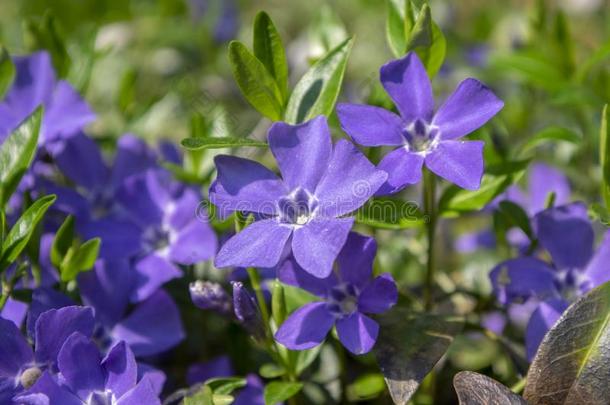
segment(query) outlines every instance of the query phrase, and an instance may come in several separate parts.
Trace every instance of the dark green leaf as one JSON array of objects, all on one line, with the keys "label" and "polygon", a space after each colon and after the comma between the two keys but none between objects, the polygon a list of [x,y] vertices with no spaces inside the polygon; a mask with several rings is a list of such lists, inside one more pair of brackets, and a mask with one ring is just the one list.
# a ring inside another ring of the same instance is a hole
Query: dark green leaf
[{"label": "dark green leaf", "polygon": [[286,374],[286,370],[282,367],[275,364],[268,363],[261,366],[259,371],[260,376],[264,378],[271,379],[280,377]]},{"label": "dark green leaf", "polygon": [[282,119],[283,113],[283,98],[275,80],[267,70],[263,63],[259,60],[247,49],[245,45],[237,41],[232,41],[229,45],[229,58],[233,74],[236,81],[244,96],[253,107],[263,115],[273,121],[278,121]]},{"label": "dark green leaf", "polygon": [[36,227],[49,207],[53,204],[56,199],[56,195],[48,195],[36,200],[23,214],[16,222],[9,232],[2,244],[2,251],[1,258],[2,268],[16,260],[16,259],[26,246]]},{"label": "dark green leaf", "polygon": [[610,397],[610,385],[607,380],[610,375],[610,281],[592,290],[569,307],[545,336],[529,369],[524,395],[525,399],[532,405],[545,404],[607,404]]},{"label": "dark green leaf", "polygon": [[218,149],[221,148],[244,147],[266,147],[268,146],[266,142],[246,138],[228,137],[198,137],[196,138],[186,138],[181,141],[181,146],[188,150]]},{"label": "dark green leaf", "polygon": [[455,335],[461,331],[463,323],[460,319],[436,315],[428,315],[416,314],[400,307],[395,307],[390,311],[376,318],[380,325],[380,332],[374,351],[376,357],[383,374],[391,396],[395,404],[406,404],[417,389],[419,385],[424,378],[446,352]]},{"label": "dark green leaf", "polygon": [[602,112],[602,118],[600,130],[600,163],[602,170],[602,196],[607,210],[610,211],[610,110],[607,103]]},{"label": "dark green leaf", "polygon": [[444,61],[446,50],[446,42],[445,38],[437,24],[432,20],[431,11],[429,5],[425,3],[419,12],[412,29],[408,36],[407,45],[407,51],[415,51],[422,61],[430,77],[435,76]]},{"label": "dark green leaf", "polygon": [[73,245],[74,237],[74,217],[70,214],[64,221],[56,233],[53,242],[51,249],[51,262],[56,268],[60,268],[62,262],[69,249]]},{"label": "dark green leaf", "polygon": [[583,140],[578,134],[571,130],[560,127],[550,126],[538,132],[530,138],[525,143],[522,147],[522,152],[527,152],[541,144],[545,144],[549,141],[565,141],[573,144],[577,144]]},{"label": "dark green leaf", "polygon": [[418,204],[412,201],[406,201],[396,198],[383,197],[385,198],[376,198],[371,200],[357,211],[355,220],[359,223],[382,229],[405,229],[418,227],[425,223],[429,218],[419,210]]},{"label": "dark green leaf", "polygon": [[484,375],[478,373],[467,371],[463,371],[456,374],[454,378],[453,384],[458,396],[460,405],[485,405],[492,404],[515,405],[528,405],[525,400],[500,383]]},{"label": "dark green leaf", "polygon": [[74,280],[79,273],[85,271],[90,270],[93,266],[98,257],[101,241],[98,237],[87,241],[78,247],[73,247],[69,254],[60,266],[61,274],[61,280],[65,282]]},{"label": "dark green leaf", "polygon": [[512,201],[504,200],[499,203],[498,209],[509,221],[512,225],[520,228],[530,239],[534,238],[529,219],[528,215],[522,207]]},{"label": "dark green leaf", "polygon": [[0,46],[0,99],[2,99],[12,84],[15,76],[15,67],[9,54],[7,50],[2,46]]},{"label": "dark green leaf", "polygon": [[273,405],[287,400],[295,395],[302,389],[303,385],[302,383],[295,382],[291,382],[273,381],[266,386],[264,392],[264,399],[266,405]]},{"label": "dark green leaf", "polygon": [[259,12],[255,18],[254,27],[253,50],[255,55],[262,63],[270,74],[275,80],[281,95],[282,104],[287,100],[288,94],[288,68],[284,49],[281,38],[268,14],[264,12]]},{"label": "dark green leaf", "polygon": [[289,99],[285,114],[285,121],[292,124],[300,123],[321,115],[330,116],[334,108],[341,86],[348,58],[353,42],[353,38],[348,38],[315,63],[305,74],[297,84]]},{"label": "dark green leaf", "polygon": [[347,387],[346,392],[347,397],[350,402],[361,401],[376,398],[385,388],[385,384],[383,375],[376,373],[369,373],[358,377],[356,380]]},{"label": "dark green leaf", "polygon": [[0,203],[4,206],[16,188],[19,182],[31,163],[35,154],[37,148],[39,132],[43,113],[42,107],[38,107],[32,115],[22,122],[16,130],[12,132],[0,147]]}]

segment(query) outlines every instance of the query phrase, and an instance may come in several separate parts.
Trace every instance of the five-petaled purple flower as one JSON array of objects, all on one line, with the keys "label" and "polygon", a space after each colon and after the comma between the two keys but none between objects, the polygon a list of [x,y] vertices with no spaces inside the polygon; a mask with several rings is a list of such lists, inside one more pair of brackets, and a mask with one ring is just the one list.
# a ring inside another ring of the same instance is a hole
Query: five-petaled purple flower
[{"label": "five-petaled purple flower", "polygon": [[297,350],[309,349],[321,344],[330,330],[335,324],[340,341],[353,354],[363,354],[369,352],[375,344],[379,329],[379,324],[364,313],[376,314],[385,312],[396,303],[398,294],[395,283],[391,275],[387,272],[371,280],[372,268],[377,248],[375,239],[351,232],[337,259],[338,271],[330,274],[327,278],[320,280],[303,271],[294,260],[289,259],[280,267],[278,276],[282,282],[302,288],[323,299],[305,305],[290,315],[277,331],[275,337],[278,342],[290,349]]},{"label": "five-petaled purple flower", "polygon": [[0,143],[24,120],[41,104],[45,109],[41,128],[40,143],[52,148],[60,146],[62,141],[74,135],[86,125],[95,119],[95,115],[88,105],[68,82],[56,79],[50,56],[46,51],[39,51],[26,56],[15,57],[14,62],[16,69],[16,75],[14,81],[5,98],[0,104]]},{"label": "five-petaled purple flower", "polygon": [[333,147],[326,117],[320,116],[308,122],[295,126],[280,122],[276,123],[270,128],[268,138],[271,150],[278,163],[282,181],[271,171],[254,161],[232,156],[216,156],[215,161],[219,176],[210,188],[210,200],[219,207],[221,214],[236,211],[251,212],[263,217],[227,241],[220,250],[216,258],[216,266],[221,267],[239,266],[274,267],[291,251],[297,263],[307,272],[320,278],[328,277],[332,270],[332,265],[342,247],[353,224],[354,218],[344,216],[362,206],[386,180],[388,174],[377,169],[348,141],[340,140]]},{"label": "five-petaled purple flower", "polygon": [[67,338],[57,357],[57,366],[60,373],[58,377],[48,372],[43,373],[33,386],[24,393],[16,398],[18,403],[26,405],[38,405],[42,403],[69,405],[96,404],[130,405],[143,404],[161,404],[153,385],[149,378],[145,377],[138,381],[138,368],[133,354],[129,348],[124,342],[120,342],[113,346],[104,358],[99,351],[94,342],[79,332],[75,332]]},{"label": "five-petaled purple flower", "polygon": [[610,232],[606,234],[598,249],[594,253],[594,231],[588,219],[586,206],[580,202],[547,209],[537,214],[534,219],[534,227],[540,245],[547,250],[552,259],[552,264],[534,257],[522,257],[505,261],[494,268],[490,275],[497,299],[504,305],[529,301],[534,303],[534,310],[529,319],[526,331],[526,346],[528,358],[532,359],[545,334],[553,325],[571,302],[591,289],[609,280],[610,276],[608,264],[610,260]]},{"label": "five-petaled purple flower", "polygon": [[464,80],[435,113],[432,87],[423,64],[415,53],[411,52],[401,59],[389,62],[380,69],[380,79],[385,89],[393,100],[401,116],[381,108],[367,105],[339,104],[336,109],[343,130],[359,144],[366,146],[394,146],[399,147],[382,158],[378,168],[388,172],[389,178],[377,194],[389,194],[397,192],[406,186],[420,182],[424,162],[432,172],[465,189],[478,189],[483,172],[483,141],[462,141],[458,139],[482,126],[503,107],[503,103],[483,83],[471,78]]}]

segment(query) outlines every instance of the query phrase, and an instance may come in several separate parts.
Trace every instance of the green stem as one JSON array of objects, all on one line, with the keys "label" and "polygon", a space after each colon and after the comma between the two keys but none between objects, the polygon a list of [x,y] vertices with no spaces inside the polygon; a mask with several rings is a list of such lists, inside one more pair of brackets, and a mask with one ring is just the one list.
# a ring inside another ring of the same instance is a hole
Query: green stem
[{"label": "green stem", "polygon": [[527,381],[526,377],[523,377],[510,388],[512,392],[518,394],[522,392],[525,386]]},{"label": "green stem", "polygon": [[427,227],[427,243],[428,241],[426,275],[424,289],[424,307],[426,311],[430,311],[433,307],[434,284],[435,258],[434,251],[437,216],[436,209],[436,179],[433,173],[426,169],[424,171],[424,213],[428,216]]}]

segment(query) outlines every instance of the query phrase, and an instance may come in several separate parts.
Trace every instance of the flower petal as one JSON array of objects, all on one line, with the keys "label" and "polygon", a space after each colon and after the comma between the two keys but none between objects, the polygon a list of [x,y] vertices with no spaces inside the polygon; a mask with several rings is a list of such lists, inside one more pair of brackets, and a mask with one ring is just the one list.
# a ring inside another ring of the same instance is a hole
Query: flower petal
[{"label": "flower petal", "polygon": [[490,275],[495,295],[500,303],[507,304],[516,300],[524,300],[531,297],[536,297],[542,300],[549,298],[553,298],[558,295],[554,282],[554,270],[544,262],[535,258],[525,257],[511,259],[501,263],[493,269]]},{"label": "flower petal", "polygon": [[608,263],[610,263],[610,231],[606,231],[602,241],[593,257],[587,266],[585,272],[585,274],[591,282],[591,287],[595,287],[604,283],[610,280],[610,271],[608,271]]},{"label": "flower petal", "polygon": [[393,100],[402,117],[407,121],[413,121],[418,118],[431,121],[434,107],[434,101],[431,83],[424,66],[415,52],[409,52],[404,58],[389,62],[380,68],[380,79],[384,88]]},{"label": "flower petal", "polygon": [[99,350],[93,341],[79,332],[75,332],[67,338],[58,355],[58,367],[66,383],[74,393],[78,395],[81,399],[87,399],[90,393],[94,391],[104,391],[105,385],[105,374],[103,369],[100,364],[102,359]]},{"label": "flower petal", "polygon": [[334,323],[334,318],[327,309],[326,303],[320,302],[313,302],[305,305],[297,310],[288,317],[275,334],[275,339],[284,346],[292,350],[304,350],[312,348],[322,343],[332,327]]},{"label": "flower petal", "polygon": [[32,362],[33,358],[32,350],[16,325],[11,321],[1,318],[0,319],[0,351],[0,377],[16,377],[19,373],[21,367]]},{"label": "flower petal", "polygon": [[105,387],[114,393],[118,398],[135,386],[137,381],[137,364],[133,353],[123,340],[111,348],[101,364],[107,377]]},{"label": "flower petal", "polygon": [[221,355],[203,363],[196,363],[189,366],[186,377],[187,382],[190,386],[204,382],[211,378],[225,377],[229,377],[235,374],[229,357],[225,355]]},{"label": "flower petal", "polygon": [[336,326],[339,339],[344,346],[352,353],[358,355],[368,353],[373,347],[377,338],[379,330],[379,326],[377,322],[365,315],[356,311],[348,316],[338,320]]},{"label": "flower petal", "polygon": [[135,270],[137,274],[136,281],[136,286],[132,289],[131,298],[132,302],[138,302],[148,298],[164,284],[171,280],[182,276],[182,271],[165,257],[154,252],[135,262]]},{"label": "flower petal", "polygon": [[276,202],[279,198],[287,193],[286,187],[276,175],[258,162],[233,156],[219,155],[214,159],[217,170],[217,178],[210,187],[209,194],[210,201],[218,207],[223,215],[228,212],[237,211],[253,212],[270,215],[275,214],[277,209]]},{"label": "flower petal", "polygon": [[269,145],[281,171],[284,182],[290,191],[298,187],[302,187],[310,191],[314,190],[326,170],[332,150],[331,136],[326,117],[319,116],[309,121],[298,125],[292,125],[282,122],[275,122],[269,130],[268,137]]},{"label": "flower petal", "polygon": [[295,229],[292,241],[292,250],[294,257],[299,265],[307,272],[318,278],[326,278],[331,274],[333,264],[346,241],[350,230],[354,222],[354,218],[315,218],[311,221],[302,227]]},{"label": "flower petal", "polygon": [[184,265],[194,264],[202,261],[210,259],[216,254],[217,248],[217,239],[215,233],[208,223],[205,223],[200,220],[195,218],[175,235],[170,242],[169,251],[169,258],[174,262]]},{"label": "flower petal", "polygon": [[112,172],[112,183],[116,189],[125,179],[135,174],[142,173],[148,169],[157,167],[155,154],[148,146],[145,141],[132,134],[125,134],[119,138],[117,145],[117,149]]},{"label": "flower petal", "polygon": [[534,218],[534,226],[540,243],[550,254],[555,264],[559,269],[584,268],[590,260],[593,254],[594,232],[588,218],[586,205],[578,202],[551,208],[538,213]]},{"label": "flower petal", "polygon": [[71,136],[88,124],[95,120],[96,116],[88,104],[68,82],[62,80],[56,84],[49,106],[45,110],[43,122],[43,127],[45,135],[47,141],[62,137]]},{"label": "flower petal", "polygon": [[138,384],[118,400],[117,405],[136,405],[145,404],[156,405],[160,405],[161,403],[156,392],[155,393],[155,388],[150,380],[146,379],[142,379]]},{"label": "flower petal", "polygon": [[127,221],[107,217],[102,219],[90,221],[80,226],[79,229],[83,240],[99,237],[102,241],[100,248],[99,257],[104,259],[115,260],[130,258],[138,253],[141,249],[140,240],[141,234],[139,228],[132,223]]},{"label": "flower petal", "polygon": [[562,314],[567,308],[569,304],[560,298],[552,300],[541,302],[537,308],[533,313],[527,325],[525,338],[526,342],[526,352],[528,360],[532,362],[537,350],[545,335],[552,327]]},{"label": "flower petal", "polygon": [[99,187],[104,187],[109,175],[108,169],[103,160],[100,149],[96,144],[94,140],[83,133],[80,133],[71,137],[63,144],[63,148],[53,156],[55,162],[63,174],[75,183],[90,190]]},{"label": "flower petal", "polygon": [[77,305],[73,300],[61,293],[50,288],[38,288],[33,291],[32,299],[26,320],[26,326],[29,338],[35,341],[35,326],[39,316],[43,313],[50,309],[54,309]]},{"label": "flower petal", "polygon": [[340,140],[336,144],[326,173],[316,188],[315,194],[319,201],[320,206],[319,210],[321,214],[330,217],[337,217],[352,212],[364,204],[379,188],[387,180],[387,174],[383,171],[378,169],[352,144],[345,140]]},{"label": "flower petal", "polygon": [[215,259],[215,265],[218,267],[274,267],[279,261],[285,246],[292,232],[292,228],[281,224],[274,219],[267,219],[254,222],[250,225],[224,243]]},{"label": "flower petal", "polygon": [[542,163],[536,163],[530,167],[528,183],[528,192],[530,197],[529,212],[533,215],[545,209],[548,197],[551,192],[555,193],[555,198],[554,202],[555,206],[563,205],[569,203],[571,191],[567,177],[560,171],[552,167]]},{"label": "flower petal", "polygon": [[342,281],[352,284],[359,288],[364,287],[365,284],[370,281],[373,269],[373,265],[377,251],[377,244],[374,238],[354,232],[350,232],[344,245],[337,258],[337,263],[340,273]]},{"label": "flower petal", "polygon": [[282,262],[277,272],[277,276],[282,283],[293,286],[298,287],[322,298],[326,297],[329,289],[337,283],[337,279],[333,272],[326,278],[322,279],[314,276],[305,271],[296,261],[292,255],[289,258]]},{"label": "flower petal", "polygon": [[49,310],[41,314],[36,321],[35,332],[35,357],[37,362],[50,364],[54,363],[57,359],[58,354],[65,343],[68,337],[77,332],[86,339],[92,336],[94,327],[94,313],[92,309],[88,307],[72,306],[62,308]]},{"label": "flower petal", "polygon": [[403,122],[401,117],[385,109],[375,106],[340,103],[337,107],[337,112],[343,131],[347,133],[356,143],[365,146],[398,146],[405,144],[405,139],[402,133]]},{"label": "flower petal", "polygon": [[27,405],[47,405],[51,404],[72,405],[82,405],[83,401],[72,393],[66,386],[60,386],[56,381],[49,371],[44,371],[33,386],[28,390],[14,399],[17,403]]},{"label": "flower petal", "polygon": [[504,103],[494,95],[492,91],[486,86],[477,80],[469,78],[460,83],[457,88],[441,106],[435,114],[432,124],[439,127],[441,139],[446,140],[457,139],[470,133],[482,126],[502,109]]},{"label": "flower petal", "polygon": [[419,183],[422,176],[422,167],[424,162],[424,158],[421,154],[410,152],[405,147],[401,147],[389,153],[381,160],[377,168],[386,172],[388,175],[386,182],[382,185],[376,193],[376,195],[386,195],[396,193],[408,185]]},{"label": "flower petal", "polygon": [[0,317],[13,322],[17,327],[21,327],[22,324],[27,314],[28,308],[28,304],[9,298],[6,302],[5,306],[0,312]]},{"label": "flower petal", "polygon": [[426,156],[425,161],[426,166],[437,175],[467,190],[477,190],[480,186],[481,180],[483,173],[483,150],[484,142],[480,141],[441,141],[437,147]]},{"label": "flower petal", "polygon": [[143,302],[136,306],[130,315],[114,327],[111,334],[116,342],[123,340],[127,343],[136,356],[147,356],[161,353],[177,345],[185,336],[178,308],[170,296],[164,291],[160,289]]},{"label": "flower petal", "polygon": [[385,312],[397,303],[398,293],[395,281],[389,273],[383,273],[366,286],[360,294],[358,298],[358,310],[365,313],[372,313],[376,314]]}]

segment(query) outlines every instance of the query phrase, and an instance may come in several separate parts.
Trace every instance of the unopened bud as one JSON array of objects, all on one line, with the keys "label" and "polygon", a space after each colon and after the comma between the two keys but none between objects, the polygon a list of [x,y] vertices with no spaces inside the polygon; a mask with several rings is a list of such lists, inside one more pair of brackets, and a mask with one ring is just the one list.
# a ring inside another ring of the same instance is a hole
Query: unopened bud
[{"label": "unopened bud", "polygon": [[224,315],[230,314],[232,310],[232,306],[231,299],[228,293],[224,290],[220,284],[212,282],[198,280],[190,284],[189,289],[191,298],[195,306],[205,310],[212,310],[220,313]]},{"label": "unopened bud", "polygon": [[235,315],[239,322],[257,339],[263,339],[265,334],[263,321],[257,304],[254,298],[241,282],[233,282],[233,306]]}]

